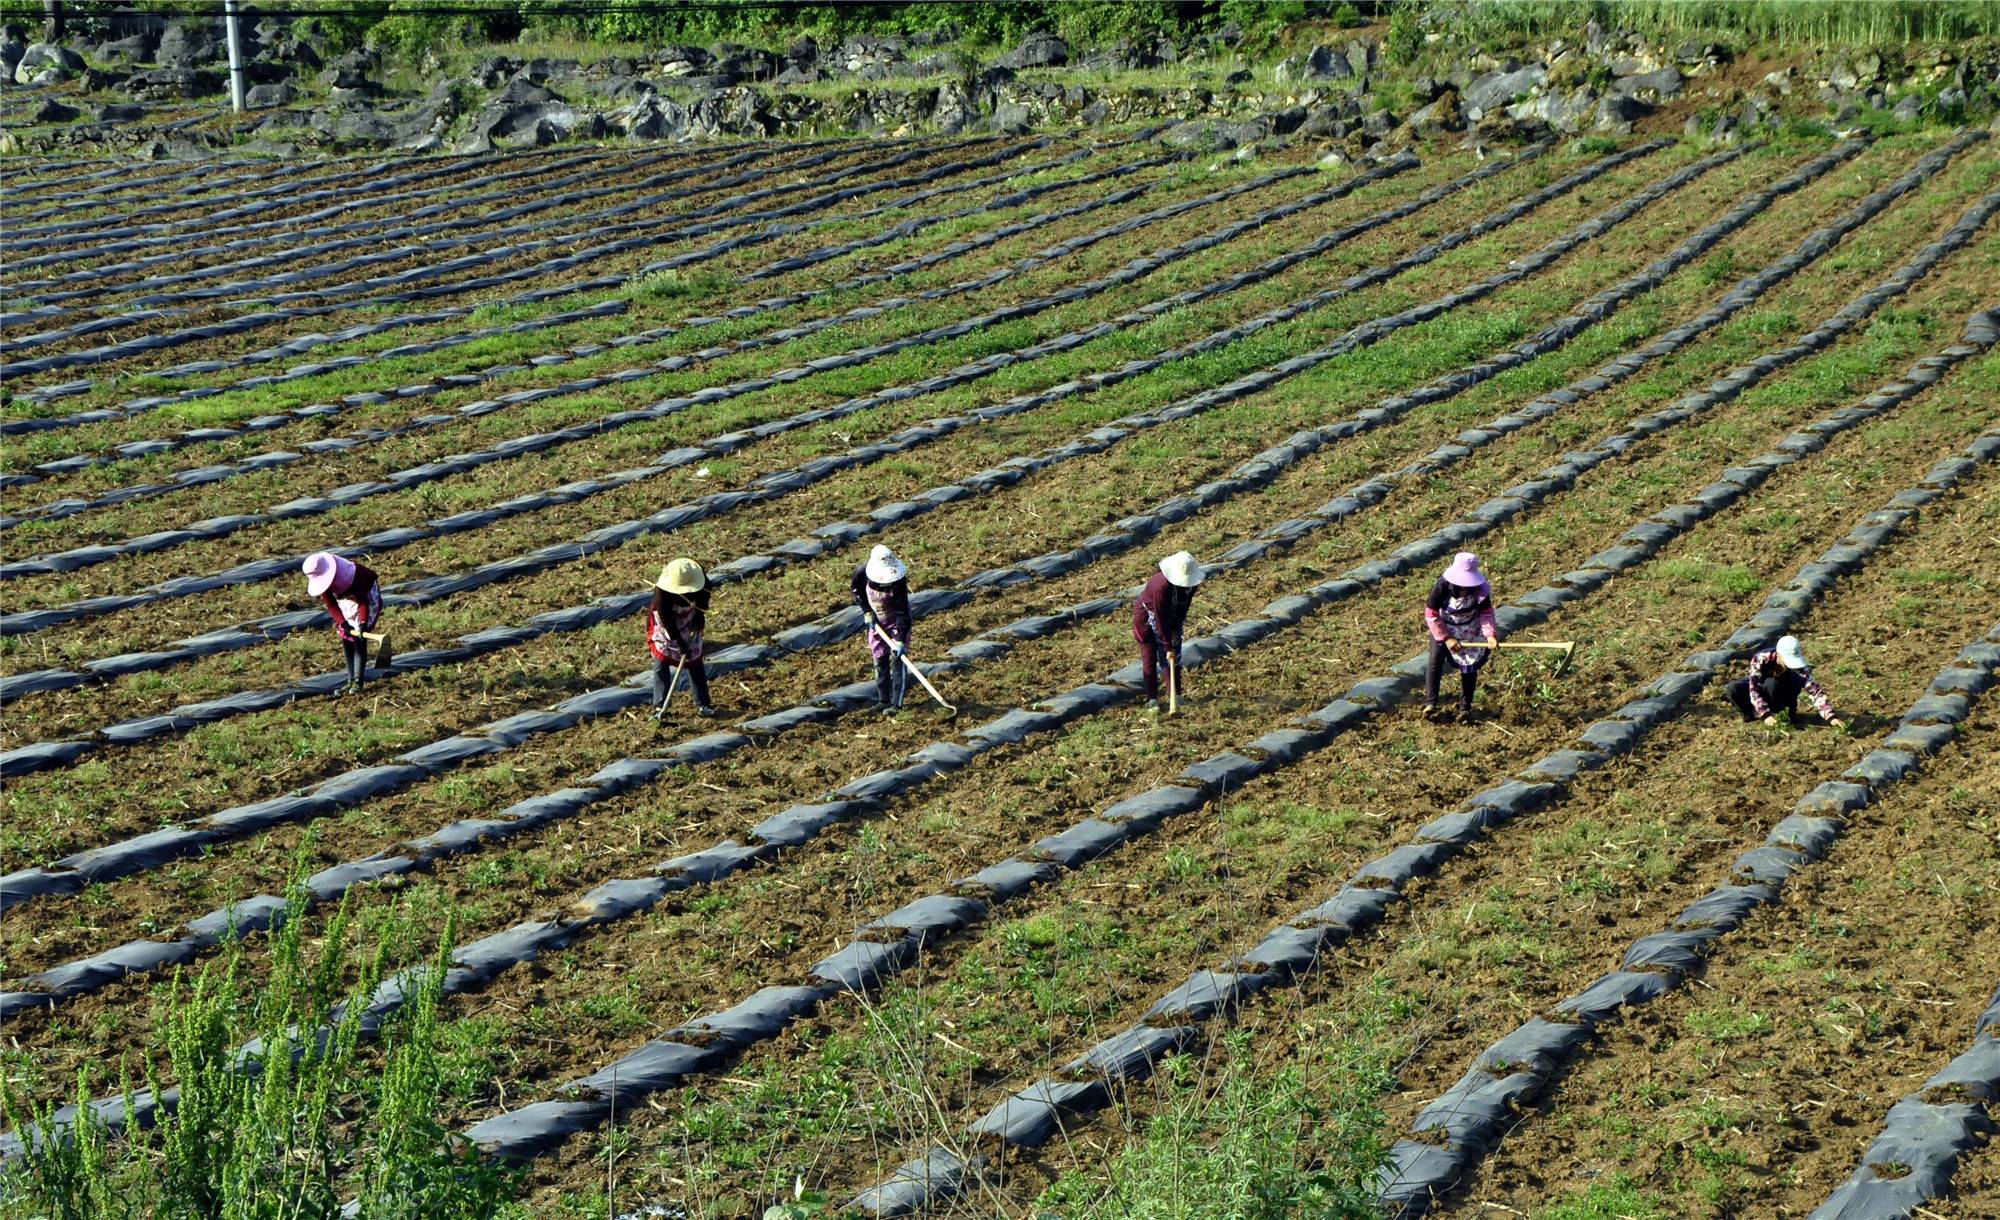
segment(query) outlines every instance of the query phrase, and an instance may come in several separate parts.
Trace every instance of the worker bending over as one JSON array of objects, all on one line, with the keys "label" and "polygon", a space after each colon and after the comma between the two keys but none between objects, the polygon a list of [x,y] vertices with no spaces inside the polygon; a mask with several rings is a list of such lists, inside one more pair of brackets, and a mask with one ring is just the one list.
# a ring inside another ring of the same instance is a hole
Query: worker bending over
[{"label": "worker bending over", "polygon": [[1158,571],[1150,577],[1133,606],[1133,632],[1140,649],[1144,694],[1154,712],[1160,709],[1159,669],[1163,661],[1172,666],[1177,695],[1183,632],[1194,589],[1206,578],[1200,564],[1190,552],[1180,551],[1161,559]]},{"label": "worker bending over", "polygon": [[1789,713],[1796,722],[1798,716],[1797,701],[1802,694],[1811,700],[1820,717],[1833,728],[1845,728],[1845,721],[1837,715],[1827,692],[1814,678],[1799,640],[1795,636],[1787,635],[1779,639],[1774,648],[1757,652],[1751,657],[1748,675],[1730,682],[1724,692],[1745,721],[1760,720],[1767,725],[1776,725],[1779,712]]}]

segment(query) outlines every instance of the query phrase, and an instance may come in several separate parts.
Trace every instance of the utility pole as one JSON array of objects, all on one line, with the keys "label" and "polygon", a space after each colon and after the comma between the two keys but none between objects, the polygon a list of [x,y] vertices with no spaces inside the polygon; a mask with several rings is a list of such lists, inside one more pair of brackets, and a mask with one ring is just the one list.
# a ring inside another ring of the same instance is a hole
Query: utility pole
[{"label": "utility pole", "polygon": [[245,106],[242,62],[240,48],[238,8],[237,0],[224,0],[228,54],[229,58],[232,104],[235,112],[242,112]]},{"label": "utility pole", "polygon": [[61,0],[42,0],[42,7],[44,14],[43,42],[51,44],[57,43],[65,33],[65,18]]}]

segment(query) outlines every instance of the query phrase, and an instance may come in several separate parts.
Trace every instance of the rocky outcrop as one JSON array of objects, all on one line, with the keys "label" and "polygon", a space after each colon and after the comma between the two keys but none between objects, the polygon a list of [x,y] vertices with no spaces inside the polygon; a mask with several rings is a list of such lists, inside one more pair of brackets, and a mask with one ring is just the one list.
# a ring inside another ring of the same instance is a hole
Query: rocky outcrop
[{"label": "rocky outcrop", "polygon": [[14,70],[14,80],[21,85],[50,85],[73,79],[85,70],[85,63],[77,53],[65,47],[43,43],[32,43],[25,46]]}]

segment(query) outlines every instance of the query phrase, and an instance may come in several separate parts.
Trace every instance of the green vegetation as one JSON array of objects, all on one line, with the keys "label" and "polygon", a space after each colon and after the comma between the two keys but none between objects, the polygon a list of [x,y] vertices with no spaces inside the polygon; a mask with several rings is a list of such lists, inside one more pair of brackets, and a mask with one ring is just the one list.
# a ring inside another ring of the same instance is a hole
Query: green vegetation
[{"label": "green vegetation", "polygon": [[[178,973],[155,997],[154,1029],[164,1062],[148,1056],[137,1073],[121,1058],[119,1084],[128,1104],[126,1121],[114,1128],[90,1112],[68,1132],[55,1120],[55,1106],[22,1102],[15,1082],[34,1065],[16,1054],[0,1081],[0,1114],[29,1140],[29,1152],[0,1178],[0,1203],[10,1214],[96,1220],[125,1217],[251,1220],[337,1217],[350,1199],[369,1220],[490,1216],[516,1189],[513,1173],[487,1166],[437,1119],[441,1100],[464,1083],[466,1058],[440,1032],[437,1009],[453,938],[451,917],[427,967],[417,970],[411,999],[385,1023],[379,1044],[362,1051],[362,1017],[395,938],[380,938],[371,957],[359,956],[345,905],[325,925],[316,945],[308,943],[303,880],[294,882],[281,926],[259,957],[269,956],[269,974],[254,985],[247,980],[245,943],[239,940],[190,979]],[[130,1101],[141,1084],[156,1093],[170,1083],[179,1089],[178,1104],[147,1127],[131,1118]],[[75,1100],[84,1103],[105,1083],[82,1071]],[[299,1038],[294,1032],[324,1029],[327,1036]]]},{"label": "green vegetation", "polygon": [[1839,47],[1914,41],[1947,42],[1973,37],[2000,35],[2000,7],[1982,0],[1868,0],[1862,4],[1843,0],[1444,0],[1426,5],[1426,23],[1471,43],[1515,37],[1572,36],[1593,20],[1606,30],[1624,27],[1663,37],[1715,38]]}]

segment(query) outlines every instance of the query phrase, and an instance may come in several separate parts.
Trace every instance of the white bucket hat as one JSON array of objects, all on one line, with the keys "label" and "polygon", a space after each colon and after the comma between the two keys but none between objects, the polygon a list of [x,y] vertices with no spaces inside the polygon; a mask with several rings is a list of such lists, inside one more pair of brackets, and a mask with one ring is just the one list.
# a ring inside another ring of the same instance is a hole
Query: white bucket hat
[{"label": "white bucket hat", "polygon": [[1788,635],[1779,639],[1776,645],[1776,653],[1781,663],[1787,668],[1793,670],[1803,670],[1809,667],[1799,640],[1794,636]]},{"label": "white bucket hat", "polygon": [[680,557],[673,560],[664,566],[656,583],[657,587],[669,593],[686,596],[705,588],[705,574],[698,563],[690,558]]},{"label": "white bucket hat", "polygon": [[1201,565],[1190,552],[1180,551],[1166,557],[1159,564],[1160,570],[1174,586],[1190,589],[1200,584],[1205,578]]},{"label": "white bucket hat", "polygon": [[873,547],[865,566],[865,574],[867,579],[878,585],[889,585],[901,580],[907,575],[907,567],[887,546],[879,544]]}]

